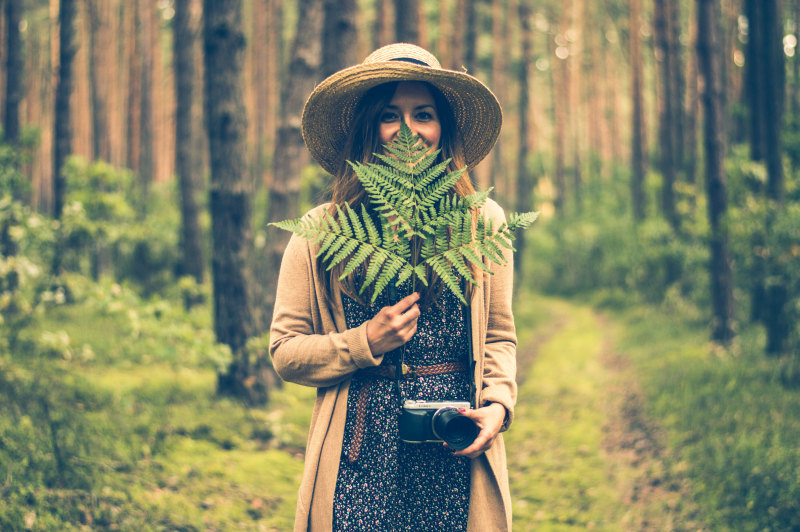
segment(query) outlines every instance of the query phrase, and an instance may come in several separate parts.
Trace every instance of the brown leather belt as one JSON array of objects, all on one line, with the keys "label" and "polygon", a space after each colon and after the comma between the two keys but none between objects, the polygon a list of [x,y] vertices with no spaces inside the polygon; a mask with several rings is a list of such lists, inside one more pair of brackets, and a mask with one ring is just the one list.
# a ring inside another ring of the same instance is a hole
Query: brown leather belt
[{"label": "brown leather belt", "polygon": [[[362,386],[356,402],[356,416],[352,441],[348,454],[348,460],[351,464],[358,459],[363,441],[369,392],[374,381],[370,381]],[[425,366],[414,367],[402,364],[401,369],[402,378],[406,379],[463,372],[468,370],[467,364],[459,362],[452,362]],[[356,374],[367,377],[395,379],[397,368],[392,365],[383,365],[359,370]]]}]

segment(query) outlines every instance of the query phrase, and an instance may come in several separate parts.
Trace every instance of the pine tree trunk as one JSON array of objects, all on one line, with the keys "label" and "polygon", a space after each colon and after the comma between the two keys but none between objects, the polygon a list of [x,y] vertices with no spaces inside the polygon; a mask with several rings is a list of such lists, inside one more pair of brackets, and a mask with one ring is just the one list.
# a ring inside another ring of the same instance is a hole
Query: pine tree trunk
[{"label": "pine tree trunk", "polygon": [[[281,113],[274,155],[274,179],[270,187],[267,217],[269,223],[297,217],[301,171],[311,160],[303,141],[300,126],[300,118],[304,102],[320,78],[322,55],[322,35],[324,12],[323,0],[300,0],[299,9],[306,15],[298,21],[298,29],[292,47],[288,73],[281,91]],[[262,302],[263,322],[268,325],[272,316],[280,263],[291,233],[267,225],[265,257],[258,262],[262,293],[257,298]]]},{"label": "pine tree trunk", "polygon": [[3,117],[3,138],[10,143],[15,144],[19,141],[20,127],[20,103],[23,97],[24,64],[23,55],[23,44],[19,30],[22,8],[22,0],[5,0],[6,41],[5,98],[5,107]]},{"label": "pine tree trunk", "polygon": [[175,12],[173,20],[173,50],[176,99],[175,124],[176,145],[175,152],[175,165],[180,191],[181,207],[181,259],[180,270],[182,275],[190,275],[199,283],[203,283],[205,266],[201,232],[199,222],[199,210],[195,193],[197,179],[194,173],[196,166],[193,149],[195,144],[194,135],[192,109],[195,98],[194,81],[195,75],[194,68],[195,30],[191,25],[190,5],[192,0],[175,0]]},{"label": "pine tree trunk", "polygon": [[[528,0],[520,0],[518,10],[520,28],[521,52],[521,64],[519,78],[519,88],[518,109],[519,123],[518,136],[516,204],[515,208],[517,212],[527,212],[532,210],[533,196],[535,182],[527,167],[528,149],[528,124],[529,108],[530,74],[532,63],[532,44],[531,11]],[[514,265],[515,273],[522,278],[526,261],[525,252],[526,247],[524,230],[519,230],[516,236],[515,245],[517,249]]]},{"label": "pine tree trunk", "polygon": [[551,59],[552,66],[550,70],[551,80],[551,92],[553,96],[554,134],[555,180],[555,192],[554,207],[557,212],[562,212],[566,198],[565,160],[566,154],[566,105],[562,98],[565,93],[566,67],[563,60],[557,57],[553,48],[552,39],[548,39],[548,54]]},{"label": "pine tree trunk", "polygon": [[[7,45],[8,41],[7,36],[6,18],[5,0],[0,0],[0,43],[5,43],[5,45],[0,48],[0,101],[6,101],[7,65]],[[5,117],[5,106],[0,106],[0,124],[3,124]]]},{"label": "pine tree trunk", "polygon": [[[66,190],[66,178],[63,172],[64,164],[72,149],[72,140],[70,100],[73,87],[72,67],[75,54],[74,35],[76,8],[74,0],[60,0],[59,7],[59,55],[58,78],[56,89],[55,106],[53,176],[53,216],[57,219],[61,218],[65,202]],[[53,267],[57,271],[59,267]]]},{"label": "pine tree trunk", "polygon": [[733,315],[732,276],[727,231],[724,223],[727,207],[727,186],[724,165],[724,153],[725,149],[720,70],[719,64],[721,59],[718,34],[719,11],[717,0],[697,0],[698,34],[697,48],[699,71],[703,79],[704,140],[705,152],[706,187],[708,215],[711,230],[710,243],[711,251],[710,272],[713,316],[711,338],[723,345],[729,345],[734,336]]},{"label": "pine tree trunk", "polygon": [[[797,116],[800,111],[800,0],[793,0],[792,5],[792,10],[794,26],[795,30],[794,35],[796,44],[795,51],[792,61],[793,82],[792,83],[790,100],[791,104],[790,108],[792,117],[797,120]],[[798,126],[796,123],[794,126],[796,132]]]},{"label": "pine tree trunk", "polygon": [[454,63],[452,55],[452,44],[453,40],[452,33],[453,33],[451,8],[452,0],[441,0],[438,7],[439,11],[438,26],[439,34],[437,42],[436,51],[437,57],[444,68],[453,68]]},{"label": "pine tree trunk", "polygon": [[574,39],[570,44],[570,55],[566,62],[568,66],[569,76],[569,93],[570,103],[569,107],[573,165],[572,172],[573,182],[572,195],[575,214],[582,214],[583,163],[582,158],[582,153],[584,145],[584,130],[579,120],[582,115],[581,87],[583,83],[582,55],[583,51],[582,41],[584,37],[583,32],[583,21],[585,5],[583,0],[572,0],[570,12],[571,16],[570,24],[573,28],[577,28]]},{"label": "pine tree trunk", "polygon": [[246,131],[246,118],[243,103],[243,59],[245,40],[242,28],[242,0],[204,0],[204,24],[203,31],[204,51],[205,103],[210,153],[211,175],[210,207],[212,222],[212,265],[214,308],[214,326],[217,340],[230,346],[234,357],[226,373],[218,376],[218,393],[241,397],[253,404],[263,404],[267,398],[267,387],[260,374],[260,363],[252,363],[245,347],[246,341],[254,333],[249,265],[252,256],[251,205],[252,186],[248,178],[245,153]]},{"label": "pine tree trunk", "polygon": [[109,87],[103,84],[101,77],[106,68],[107,62],[106,57],[109,50],[109,43],[107,37],[108,18],[107,13],[107,3],[96,0],[87,0],[90,30],[89,35],[89,71],[91,98],[92,144],[92,158],[110,161],[108,119],[108,111],[106,101],[106,91]]},{"label": "pine tree trunk", "polygon": [[[324,9],[323,20],[321,78],[325,78],[344,68],[357,64],[357,42],[356,19],[357,4],[356,0],[324,0]],[[316,182],[311,185],[310,196],[313,202],[317,202],[323,198],[327,183]]]},{"label": "pine tree trunk", "polygon": [[[508,36],[509,19],[506,9],[508,0],[492,0],[492,64],[491,87],[502,106],[505,104],[508,67],[508,61],[507,52],[510,48]],[[504,162],[502,157],[503,149],[503,136],[501,131],[501,137],[493,149],[489,159],[485,164],[489,162],[487,173],[490,179],[495,185],[495,194],[505,205],[511,196],[509,189],[509,177],[504,169]]]},{"label": "pine tree trunk", "polygon": [[455,0],[455,5],[452,22],[452,30],[450,34],[452,39],[451,52],[451,68],[457,70],[461,70],[465,63],[464,34],[464,30],[467,18],[466,13],[469,8],[469,2],[472,0]]},{"label": "pine tree trunk", "polygon": [[324,10],[322,52],[321,77],[325,78],[342,69],[357,63],[357,47],[355,18],[357,6],[356,0],[324,0]]},{"label": "pine tree trunk", "polygon": [[154,27],[152,12],[156,7],[150,0],[139,0],[137,7],[139,11],[140,29],[137,36],[140,40],[141,61],[140,94],[140,116],[139,143],[140,147],[137,167],[141,198],[140,212],[144,213],[147,209],[150,186],[154,179],[155,168],[154,159],[154,113],[153,90],[154,52],[153,46],[154,36],[158,29]]},{"label": "pine tree trunk", "polygon": [[[693,186],[697,184],[697,122],[699,114],[697,61],[696,54],[690,53],[687,60],[686,89],[686,94],[684,116],[686,117],[684,143],[686,182]],[[695,50],[698,37],[696,16],[690,16],[689,28],[689,50]],[[689,199],[693,207],[695,202],[694,195]]]},{"label": "pine tree trunk", "polygon": [[764,67],[766,52],[764,45],[763,24],[763,4],[765,0],[744,0],[745,13],[748,23],[748,39],[746,48],[745,71],[745,78],[747,105],[749,110],[748,119],[751,158],[756,161],[764,160],[766,149],[766,122],[767,118],[762,107],[767,88]]},{"label": "pine tree trunk", "polygon": [[643,87],[643,64],[641,44],[641,7],[640,0],[630,0],[630,45],[632,88],[632,117],[633,121],[631,147],[632,168],[631,187],[632,212],[636,221],[644,221],[646,209],[646,198],[644,192],[645,163],[644,126],[643,118],[644,114]]},{"label": "pine tree trunk", "polygon": [[430,50],[431,43],[430,38],[429,22],[426,10],[426,2],[422,1],[418,1],[418,30],[419,32],[418,45],[427,50]]},{"label": "pine tree trunk", "polygon": [[125,48],[127,52],[126,60],[128,69],[127,78],[126,125],[126,147],[125,166],[136,172],[139,167],[140,136],[141,78],[142,63],[140,55],[141,53],[138,34],[141,30],[138,5],[141,0],[134,0],[130,3],[122,5],[125,13],[127,42]]},{"label": "pine tree trunk", "polygon": [[783,203],[785,186],[782,162],[782,145],[781,132],[783,124],[783,114],[785,94],[785,55],[783,49],[783,36],[781,15],[778,4],[779,0],[762,0],[763,18],[762,44],[765,54],[761,58],[764,70],[765,91],[762,109],[765,117],[765,150],[766,164],[768,173],[767,194],[769,198],[779,203]]},{"label": "pine tree trunk", "polygon": [[602,176],[603,172],[603,136],[601,132],[602,122],[602,115],[601,110],[604,105],[604,97],[602,71],[604,64],[602,57],[604,50],[603,44],[606,40],[604,36],[591,31],[591,26],[595,20],[596,6],[592,5],[592,9],[585,18],[585,25],[584,34],[586,38],[586,49],[589,55],[588,59],[590,67],[588,74],[589,80],[582,88],[587,106],[587,125],[588,155],[589,169],[591,178]]},{"label": "pine tree trunk", "polygon": [[417,44],[419,41],[419,0],[395,0],[395,28],[397,41]]},{"label": "pine tree trunk", "polygon": [[280,82],[283,70],[282,65],[283,41],[281,34],[283,15],[283,0],[267,0],[266,41],[264,49],[265,53],[264,74],[264,91],[263,100],[265,109],[263,111],[263,125],[264,129],[262,161],[263,161],[264,185],[268,188],[274,180],[272,159],[276,140],[278,105],[280,93]]},{"label": "pine tree trunk", "polygon": [[[774,217],[784,209],[785,187],[782,159],[782,145],[781,132],[783,124],[783,113],[785,93],[785,57],[782,44],[783,36],[780,11],[778,0],[764,0],[762,5],[763,13],[763,46],[766,54],[763,58],[763,66],[765,78],[765,98],[763,104],[763,111],[766,118],[765,131],[766,142],[765,153],[767,172],[767,196],[773,203],[774,207],[768,215],[766,222],[765,234],[769,235],[773,232]],[[764,310],[764,323],[767,335],[766,350],[768,354],[778,355],[783,353],[791,330],[786,306],[789,302],[788,282],[774,263],[777,259],[769,257],[768,276],[772,280],[765,289],[766,302]]]},{"label": "pine tree trunk", "polygon": [[476,1],[468,1],[465,6],[466,10],[465,15],[465,25],[463,29],[464,47],[464,66],[471,75],[477,75],[477,53],[476,48],[477,44],[477,16]]},{"label": "pine tree trunk", "polygon": [[675,195],[675,185],[677,172],[675,138],[675,117],[676,113],[673,105],[675,98],[674,94],[675,86],[673,60],[673,49],[671,45],[672,37],[670,33],[670,6],[673,0],[654,1],[654,17],[653,21],[656,52],[656,60],[659,66],[660,79],[658,85],[660,89],[658,101],[659,117],[659,168],[662,176],[661,207],[663,215],[675,232],[679,231],[679,220],[677,214]]},{"label": "pine tree trunk", "polygon": [[396,26],[394,22],[395,4],[394,0],[376,0],[375,36],[376,40],[374,48],[386,45],[396,41]]}]

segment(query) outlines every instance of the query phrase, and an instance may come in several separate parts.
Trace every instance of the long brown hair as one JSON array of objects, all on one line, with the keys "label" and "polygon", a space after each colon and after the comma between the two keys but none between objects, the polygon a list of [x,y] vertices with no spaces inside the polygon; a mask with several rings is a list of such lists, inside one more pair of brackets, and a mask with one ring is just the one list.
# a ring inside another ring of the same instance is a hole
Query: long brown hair
[{"label": "long brown hair", "polygon": [[[379,132],[379,115],[390,103],[397,89],[399,82],[391,82],[376,86],[365,93],[355,109],[353,122],[345,145],[344,156],[332,184],[330,214],[337,216],[336,205],[346,202],[355,208],[364,203],[371,214],[369,198],[348,161],[356,161],[366,164],[379,161],[374,154],[382,150]],[[433,98],[441,128],[439,161],[450,159],[447,171],[455,171],[466,166],[463,154],[463,144],[450,105],[442,93],[433,85],[422,82],[429,90]],[[343,270],[343,262],[324,276],[328,295],[333,294],[335,289],[339,288],[346,294],[356,300],[364,303],[364,299],[359,296],[352,275],[340,282],[339,278]],[[429,278],[434,279],[428,287],[421,287],[422,302],[421,306],[424,308],[435,302],[443,288],[434,273],[429,271]],[[476,191],[466,170],[453,186],[453,192],[459,196],[464,197]],[[319,265],[323,269],[321,261]]]}]

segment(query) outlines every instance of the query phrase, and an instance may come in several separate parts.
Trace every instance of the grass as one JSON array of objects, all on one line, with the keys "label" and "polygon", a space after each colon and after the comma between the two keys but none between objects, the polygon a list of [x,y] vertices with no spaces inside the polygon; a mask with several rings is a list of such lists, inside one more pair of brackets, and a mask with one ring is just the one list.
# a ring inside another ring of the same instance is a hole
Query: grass
[{"label": "grass", "polygon": [[[538,298],[517,312],[518,320],[526,321],[529,306],[548,309],[550,315],[546,326],[538,328],[540,334],[549,336],[537,350],[535,363],[522,378],[514,423],[506,436],[515,526],[515,530],[619,530],[614,524],[620,519],[620,499],[610,479],[602,445],[605,411],[602,407],[604,390],[610,377],[598,359],[603,346],[602,332],[591,309],[571,306],[562,301]],[[555,323],[560,323],[559,330],[552,332]]]},{"label": "grass", "polygon": [[625,333],[621,338],[621,346],[634,361],[648,399],[648,413],[660,422],[666,431],[677,462],[684,462],[697,503],[703,508],[708,525],[713,530],[730,531],[800,531],[800,427],[799,390],[782,386],[778,361],[763,355],[763,339],[758,330],[746,330],[732,350],[726,351],[714,348],[706,342],[706,331],[687,324],[678,318],[639,309],[622,315]]},{"label": "grass", "polygon": [[[704,329],[679,318],[639,307],[602,319],[589,306],[524,293],[517,302],[521,386],[515,421],[506,435],[515,524],[517,531],[631,530],[637,512],[665,530],[684,530],[689,523],[702,522],[709,531],[780,532],[800,529],[800,413],[797,390],[782,387],[778,362],[760,355],[762,340],[757,331],[745,331],[735,349],[727,353],[708,346]],[[47,338],[41,366],[24,367],[23,354],[0,357],[0,370],[9,372],[10,383],[36,384],[27,394],[39,394],[57,408],[51,416],[71,465],[65,486],[54,475],[53,451],[35,402],[22,401],[12,417],[0,418],[0,494],[6,503],[0,510],[0,528],[40,530],[290,530],[315,390],[289,384],[273,392],[267,408],[251,408],[215,395],[216,369],[220,355],[204,338],[208,316],[182,314],[165,303],[119,303],[107,294],[41,316],[36,328],[25,332],[32,338]],[[604,359],[610,350],[632,361],[623,376],[640,384],[645,417],[662,430],[663,461],[641,467],[609,455],[607,438],[620,372]],[[629,500],[625,490],[645,475],[660,481],[688,478],[689,498],[703,510],[699,518],[691,501]],[[50,368],[40,377],[35,368]]]}]

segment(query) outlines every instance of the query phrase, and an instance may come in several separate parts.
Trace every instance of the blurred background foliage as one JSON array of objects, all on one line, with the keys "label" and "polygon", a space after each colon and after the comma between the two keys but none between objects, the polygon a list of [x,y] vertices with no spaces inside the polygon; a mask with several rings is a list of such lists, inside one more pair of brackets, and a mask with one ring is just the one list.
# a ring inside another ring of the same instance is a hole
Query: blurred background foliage
[{"label": "blurred background foliage", "polygon": [[[0,17],[0,93],[3,139],[0,145],[0,491],[1,530],[289,530],[315,390],[281,385],[270,371],[267,335],[280,239],[266,230],[267,221],[301,213],[325,198],[331,179],[300,150],[295,171],[282,159],[305,96],[298,73],[307,65],[311,87],[329,70],[359,62],[375,45],[409,39],[433,49],[447,68],[466,68],[493,87],[505,108],[505,126],[498,146],[472,177],[509,210],[541,209],[543,217],[520,243],[517,308],[521,347],[548,339],[566,316],[589,324],[585,304],[611,318],[618,350],[629,356],[645,391],[647,413],[664,429],[670,474],[687,474],[700,510],[682,509],[711,530],[797,530],[800,526],[800,413],[794,408],[800,388],[800,61],[796,54],[800,7],[795,1],[721,0],[490,1],[274,0],[234,2],[245,46],[239,66],[246,173],[234,183],[246,190],[247,210],[217,211],[210,198],[222,179],[209,161],[207,110],[203,105],[202,5],[198,0],[165,0],[157,2],[4,0]],[[618,530],[616,503],[591,505],[582,479],[605,478],[581,445],[563,444],[557,408],[516,420],[520,434],[551,430],[554,459],[537,467],[533,454],[513,485],[519,528]],[[708,193],[698,53],[698,8],[711,3],[722,34],[717,79],[723,88],[724,204],[720,226],[711,226]],[[238,230],[250,247],[243,271],[252,293],[239,309],[248,321],[248,341],[236,345],[216,329],[221,261],[232,253],[212,237],[214,222],[224,218],[246,218]],[[54,168],[57,116],[59,15],[76,7],[69,157]],[[732,274],[728,337],[708,339],[718,325],[710,244],[723,233]],[[579,327],[550,347],[552,361],[567,357],[576,364],[564,375],[543,361],[536,378],[567,388],[583,369],[569,350],[597,344],[600,331]],[[180,44],[190,48],[189,135],[176,133]],[[608,399],[597,385],[573,427],[596,437],[604,422],[594,405]],[[542,475],[562,474],[564,500],[552,501],[535,487]],[[242,368],[240,394],[219,393],[232,368]],[[751,53],[780,60],[771,72],[754,70]],[[755,96],[783,103],[776,116]],[[340,28],[329,42],[322,46],[322,35],[329,26]],[[178,21],[188,11],[188,33],[180,33]],[[188,161],[177,156],[182,141],[188,142]],[[322,58],[324,49],[342,50],[337,58]],[[755,77],[766,82],[758,91],[749,85]],[[63,193],[62,210],[53,211],[58,193]],[[395,24],[399,20],[416,20],[416,28]],[[611,498],[616,488],[597,488]],[[768,124],[751,123],[763,114]]]}]

